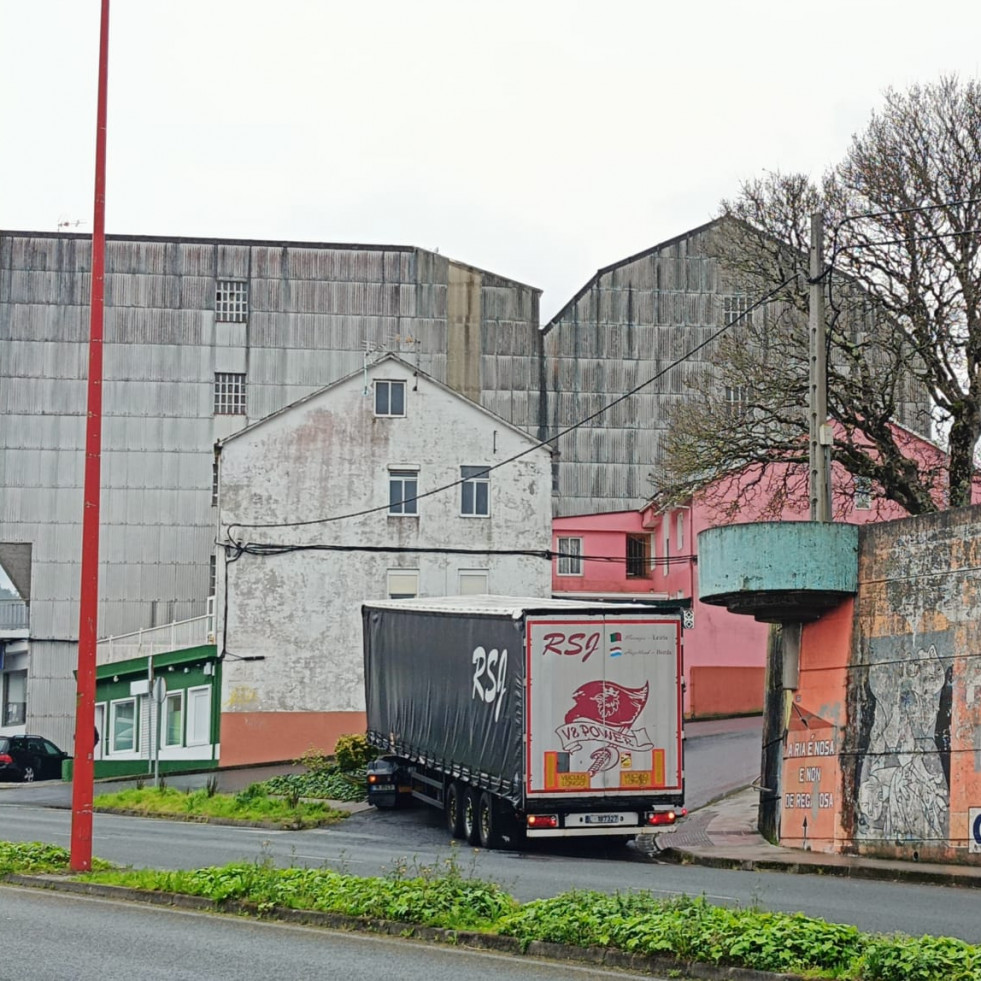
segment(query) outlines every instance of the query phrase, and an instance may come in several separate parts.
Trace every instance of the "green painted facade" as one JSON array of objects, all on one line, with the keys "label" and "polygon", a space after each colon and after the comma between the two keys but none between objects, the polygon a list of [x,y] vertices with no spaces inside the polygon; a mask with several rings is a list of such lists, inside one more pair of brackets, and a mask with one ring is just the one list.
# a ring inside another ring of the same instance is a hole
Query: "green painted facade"
[{"label": "green painted facade", "polygon": [[[215,645],[210,644],[100,665],[96,669],[96,707],[104,706],[103,722],[94,768],[95,779],[152,775],[155,763],[152,752],[153,737],[147,735],[151,723],[149,695],[133,696],[133,685],[149,689],[155,679],[164,679],[168,696],[182,693],[180,718],[174,720],[174,730],[169,735],[180,738],[177,745],[160,744],[159,774],[185,773],[217,768],[219,763],[221,666]],[[135,749],[125,752],[113,752],[112,705],[135,701],[133,726]],[[194,690],[200,694],[204,688],[210,690],[206,742],[192,746],[187,745],[190,717],[188,693]],[[70,777],[70,764],[63,776]],[[166,726],[166,718],[159,723]]]}]

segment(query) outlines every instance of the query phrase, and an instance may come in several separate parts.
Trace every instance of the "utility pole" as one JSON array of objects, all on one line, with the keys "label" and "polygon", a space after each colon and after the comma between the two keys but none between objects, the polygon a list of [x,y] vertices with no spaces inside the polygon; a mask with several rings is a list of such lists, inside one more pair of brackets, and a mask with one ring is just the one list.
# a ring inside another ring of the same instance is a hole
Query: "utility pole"
[{"label": "utility pole", "polygon": [[94,212],[92,251],[90,324],[85,457],[83,497],[81,573],[72,802],[70,864],[72,871],[90,871],[92,863],[92,811],[94,783],[94,711],[97,635],[100,514],[103,353],[104,313],[106,121],[109,14],[109,0],[102,0],[98,85]]},{"label": "utility pole", "polygon": [[833,440],[832,430],[827,421],[827,357],[824,295],[823,216],[821,212],[814,212],[811,217],[810,273],[809,282],[809,431],[810,435],[809,468],[810,517],[812,521],[831,522],[830,450]]}]

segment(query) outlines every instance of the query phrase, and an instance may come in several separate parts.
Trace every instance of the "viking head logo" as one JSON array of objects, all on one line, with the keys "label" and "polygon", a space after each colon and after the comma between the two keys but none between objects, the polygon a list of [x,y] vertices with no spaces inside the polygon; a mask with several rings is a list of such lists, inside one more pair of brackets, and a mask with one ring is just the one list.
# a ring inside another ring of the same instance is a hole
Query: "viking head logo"
[{"label": "viking head logo", "polygon": [[580,686],[573,694],[574,705],[565,716],[565,723],[569,724],[578,719],[595,722],[617,728],[627,728],[631,726],[643,709],[648,699],[649,685],[646,681],[642,688],[628,688],[609,681],[593,681]]}]

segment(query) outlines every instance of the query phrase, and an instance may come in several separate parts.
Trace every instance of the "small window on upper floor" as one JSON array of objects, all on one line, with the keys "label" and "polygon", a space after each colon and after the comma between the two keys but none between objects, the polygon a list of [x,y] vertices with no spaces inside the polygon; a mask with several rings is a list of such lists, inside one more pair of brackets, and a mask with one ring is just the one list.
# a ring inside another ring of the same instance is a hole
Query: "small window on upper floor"
[{"label": "small window on upper floor", "polygon": [[853,478],[853,502],[855,510],[871,510],[871,505],[872,487],[870,478],[857,476]]},{"label": "small window on upper floor", "polygon": [[246,414],[246,375],[242,373],[216,373],[214,387],[214,415],[231,415]]},{"label": "small window on upper floor", "polygon": [[582,537],[558,537],[557,542],[557,576],[579,576],[583,575],[582,562]]},{"label": "small window on upper floor", "polygon": [[489,472],[487,467],[473,466],[461,466],[461,515],[489,517]]},{"label": "small window on upper floor", "polygon": [[743,294],[723,295],[723,325],[731,325],[737,323],[750,325],[753,321],[753,305],[749,298]]},{"label": "small window on upper floor", "polygon": [[751,391],[748,385],[725,386],[725,398],[726,406],[731,413],[740,413],[745,411],[749,407]]},{"label": "small window on upper floor", "polygon": [[405,408],[406,382],[401,380],[375,380],[374,385],[375,406],[374,410],[375,416],[390,417],[405,417]]},{"label": "small window on upper floor", "polygon": [[626,535],[626,578],[646,578],[650,576],[650,538],[646,535]]},{"label": "small window on upper floor", "polygon": [[418,470],[389,469],[389,503],[388,514],[395,516],[418,516]]},{"label": "small window on upper floor", "polygon": [[246,322],[248,318],[248,283],[240,280],[219,280],[216,287],[215,308],[215,320],[222,322]]},{"label": "small window on upper floor", "polygon": [[464,595],[474,595],[485,594],[489,592],[489,574],[487,570],[460,569],[458,575],[459,594]]},{"label": "small window on upper floor", "polygon": [[419,595],[419,570],[399,569],[389,569],[387,575],[387,591],[389,599],[396,599],[413,598]]}]

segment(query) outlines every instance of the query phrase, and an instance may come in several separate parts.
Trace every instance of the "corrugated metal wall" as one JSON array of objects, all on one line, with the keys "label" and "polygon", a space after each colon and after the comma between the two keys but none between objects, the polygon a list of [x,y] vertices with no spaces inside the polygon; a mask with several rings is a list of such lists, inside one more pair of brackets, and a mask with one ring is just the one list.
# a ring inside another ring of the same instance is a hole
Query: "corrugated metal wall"
[{"label": "corrugated metal wall", "polygon": [[[711,335],[721,324],[721,276],[711,248],[711,230],[701,230],[599,273],[592,283],[551,324],[545,336],[548,431],[550,435],[593,413],[665,369]],[[691,380],[711,364],[711,349],[705,349],[649,386],[560,441],[559,491],[556,501],[556,514],[586,513],[640,506],[653,492],[648,476],[659,458],[667,408],[685,399]]]},{"label": "corrugated metal wall", "polygon": [[[466,351],[468,376],[507,387],[501,398],[488,389],[474,394],[507,419],[535,427],[534,399],[511,394],[512,379],[535,379],[538,369],[515,367],[539,348],[537,290],[413,248],[120,238],[107,242],[99,634],[109,636],[205,613],[216,516],[212,504],[213,441],[363,367],[365,358],[391,349],[442,381],[447,373],[447,292],[451,269],[480,284],[480,343]],[[71,234],[0,233],[0,542],[32,543],[31,658],[28,695],[28,727],[69,742],[76,652],[91,258],[91,239]],[[245,372],[247,415],[214,416],[214,372]],[[248,282],[249,316],[246,323],[215,322],[216,285],[224,278]]]},{"label": "corrugated metal wall", "polygon": [[[600,272],[543,332],[539,331],[539,290],[422,250],[398,247],[115,238],[108,242],[104,405],[103,514],[100,635],[117,634],[204,614],[215,529],[211,504],[213,441],[363,367],[366,356],[390,349],[435,378],[475,395],[485,407],[541,439],[571,426],[662,371],[664,377],[559,441],[557,515],[619,510],[643,504],[652,490],[648,475],[658,466],[668,407],[684,402],[697,377],[712,366],[712,348],[668,369],[722,326],[724,294],[734,290],[713,257],[711,224]],[[80,235],[0,233],[0,543],[33,542],[32,637],[62,640],[76,637],[91,241]],[[246,323],[215,323],[215,285],[226,278],[248,282],[250,314]],[[248,415],[214,416],[214,372],[245,372]]]}]

